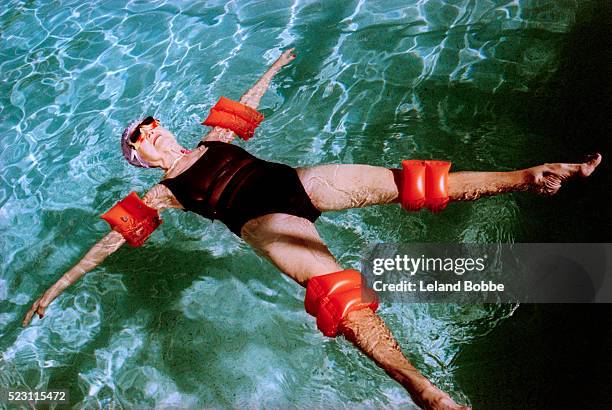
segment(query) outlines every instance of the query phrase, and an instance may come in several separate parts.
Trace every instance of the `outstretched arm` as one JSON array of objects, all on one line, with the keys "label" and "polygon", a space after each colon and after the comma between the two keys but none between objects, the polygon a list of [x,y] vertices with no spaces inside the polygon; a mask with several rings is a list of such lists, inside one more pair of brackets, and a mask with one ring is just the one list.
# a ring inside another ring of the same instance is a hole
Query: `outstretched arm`
[{"label": "outstretched arm", "polygon": [[[240,102],[256,110],[262,97],[267,90],[272,79],[284,65],[286,65],[294,59],[295,59],[294,48],[292,48],[282,53],[281,55],[256,83],[241,97]],[[215,127],[201,139],[204,141],[220,141],[228,143],[231,143],[235,136],[233,132],[224,128],[219,127]]]},{"label": "outstretched arm", "polygon": [[[126,241],[121,234],[115,231],[111,231],[91,248],[76,265],[68,271],[39,298],[35,301],[30,309],[25,316],[22,325],[27,326],[34,314],[38,314],[41,319],[43,317],[46,309],[52,301],[56,298],[68,287],[74,283],[86,273],[94,269],[107,258],[111,254],[120,248]],[[149,206],[161,210],[174,206],[168,199],[167,188],[162,185],[156,185],[143,197],[143,201]]]},{"label": "outstretched arm", "polygon": [[119,233],[112,231],[101,240],[93,246],[77,264],[68,271],[38,299],[35,301],[23,320],[23,326],[27,326],[35,312],[41,318],[43,317],[46,309],[52,301],[64,291],[69,286],[75,282],[87,272],[92,270],[104,260],[109,255],[121,247],[125,240]]}]

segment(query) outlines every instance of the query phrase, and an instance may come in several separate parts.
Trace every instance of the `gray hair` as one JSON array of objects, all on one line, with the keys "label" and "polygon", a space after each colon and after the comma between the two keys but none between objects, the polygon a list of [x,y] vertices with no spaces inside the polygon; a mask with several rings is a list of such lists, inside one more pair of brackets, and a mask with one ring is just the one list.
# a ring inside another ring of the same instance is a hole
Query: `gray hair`
[{"label": "gray hair", "polygon": [[121,147],[123,155],[128,162],[132,165],[137,167],[146,168],[151,168],[152,166],[141,158],[136,150],[131,144],[129,140],[131,135],[141,123],[143,119],[139,119],[131,123],[123,132],[121,138]]}]

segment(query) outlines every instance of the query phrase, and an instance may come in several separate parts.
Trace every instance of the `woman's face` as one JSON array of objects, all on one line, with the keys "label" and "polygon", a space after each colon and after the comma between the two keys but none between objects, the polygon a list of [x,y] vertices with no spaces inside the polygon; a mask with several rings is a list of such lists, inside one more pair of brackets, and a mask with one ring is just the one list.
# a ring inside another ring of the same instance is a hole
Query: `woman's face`
[{"label": "woman's face", "polygon": [[169,154],[173,155],[181,151],[182,147],[177,142],[173,134],[168,130],[159,124],[154,128],[150,125],[142,125],[140,128],[141,136],[137,142],[133,144],[141,158],[145,161],[154,166],[160,166],[164,158]]}]

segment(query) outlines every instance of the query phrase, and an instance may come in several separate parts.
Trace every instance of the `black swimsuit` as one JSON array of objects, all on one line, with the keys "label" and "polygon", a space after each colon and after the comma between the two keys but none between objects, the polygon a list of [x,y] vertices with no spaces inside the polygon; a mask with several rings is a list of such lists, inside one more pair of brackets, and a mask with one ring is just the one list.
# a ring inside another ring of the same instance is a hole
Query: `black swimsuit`
[{"label": "black swimsuit", "polygon": [[248,221],[259,216],[275,213],[285,213],[305,218],[313,222],[320,216],[321,212],[313,205],[304,189],[295,169],[287,165],[265,161],[253,156],[238,146],[216,141],[199,143],[209,149],[186,170],[174,178],[163,179],[160,183],[169,188],[186,211],[192,211],[212,220],[218,219],[239,237],[243,225]]}]

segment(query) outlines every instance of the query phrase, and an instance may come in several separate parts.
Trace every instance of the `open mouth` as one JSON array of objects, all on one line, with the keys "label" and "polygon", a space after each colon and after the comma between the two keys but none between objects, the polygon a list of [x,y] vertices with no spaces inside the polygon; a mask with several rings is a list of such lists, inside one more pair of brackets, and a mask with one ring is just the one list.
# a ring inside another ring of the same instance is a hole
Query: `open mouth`
[{"label": "open mouth", "polygon": [[153,142],[154,147],[157,141],[160,136],[161,135],[157,135],[154,139]]}]

